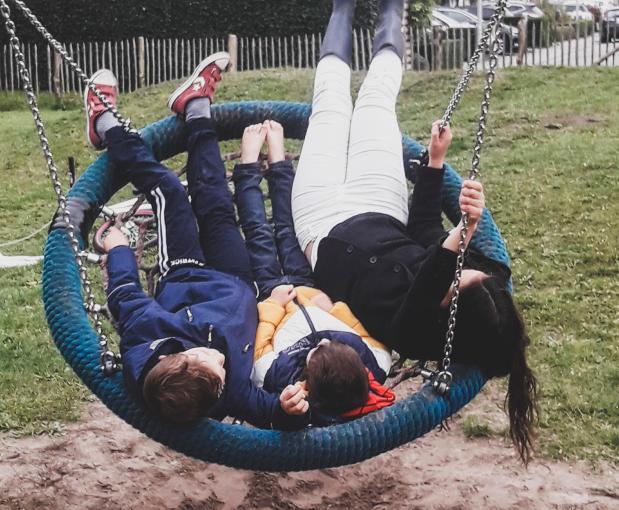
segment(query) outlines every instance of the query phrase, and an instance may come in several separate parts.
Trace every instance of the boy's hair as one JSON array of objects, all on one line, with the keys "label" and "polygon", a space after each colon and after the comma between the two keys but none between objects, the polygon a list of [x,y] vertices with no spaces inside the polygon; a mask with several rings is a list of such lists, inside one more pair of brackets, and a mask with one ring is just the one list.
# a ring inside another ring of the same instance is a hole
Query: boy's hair
[{"label": "boy's hair", "polygon": [[206,366],[179,353],[166,356],[157,363],[146,375],[143,387],[143,397],[148,408],[154,413],[169,421],[180,423],[196,420],[200,417],[206,416],[219,397],[223,384],[220,377],[214,373]]},{"label": "boy's hair", "polygon": [[462,291],[459,302],[454,343],[454,357],[461,361],[474,363],[479,366],[487,377],[509,376],[508,391],[506,397],[506,404],[510,420],[510,436],[514,443],[522,460],[527,463],[531,455],[534,433],[533,429],[538,411],[537,400],[537,381],[526,360],[526,349],[530,342],[525,330],[524,322],[511,296],[501,279],[492,275]]},{"label": "boy's hair", "polygon": [[310,358],[305,370],[305,374],[310,403],[319,410],[334,414],[340,414],[363,405],[368,399],[369,385],[366,368],[355,350],[351,347],[340,342],[332,341],[326,344],[320,345]]}]

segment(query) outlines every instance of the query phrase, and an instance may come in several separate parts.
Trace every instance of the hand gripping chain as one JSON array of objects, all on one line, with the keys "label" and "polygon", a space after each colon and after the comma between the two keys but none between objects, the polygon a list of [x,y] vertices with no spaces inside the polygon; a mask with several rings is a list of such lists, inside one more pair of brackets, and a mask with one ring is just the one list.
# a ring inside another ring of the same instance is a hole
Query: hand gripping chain
[{"label": "hand gripping chain", "polygon": [[[499,30],[500,22],[503,16],[506,0],[500,0],[475,56],[478,57],[482,49],[488,42],[489,36],[494,35],[490,54],[489,69],[486,75],[481,111],[473,154],[469,179],[473,180],[477,178],[486,123],[496,68],[498,61],[497,56],[499,48]],[[439,394],[444,395],[449,389],[452,379],[452,375],[449,369],[451,362],[460,288],[460,284],[466,247],[466,239],[468,232],[468,214],[463,214],[461,227],[456,266],[453,284],[453,293],[450,303],[448,323],[444,353],[440,371],[436,376],[432,385]],[[471,76],[473,67],[469,67],[457,87],[441,122],[442,127],[449,121],[455,107],[459,101],[463,90]]]}]

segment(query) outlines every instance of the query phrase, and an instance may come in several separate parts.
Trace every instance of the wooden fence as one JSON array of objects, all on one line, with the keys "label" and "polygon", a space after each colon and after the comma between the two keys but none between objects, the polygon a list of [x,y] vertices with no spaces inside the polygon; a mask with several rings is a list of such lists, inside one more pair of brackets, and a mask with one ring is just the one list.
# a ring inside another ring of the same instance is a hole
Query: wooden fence
[{"label": "wooden fence", "polygon": [[[314,68],[318,62],[322,37],[319,33],[284,37],[238,37],[232,34],[226,38],[182,39],[150,39],[142,37],[112,42],[69,43],[65,47],[88,76],[101,67],[109,68],[118,76],[121,92],[188,76],[198,62],[212,52],[226,50],[231,52],[234,70],[241,71],[271,68]],[[522,65],[583,66],[603,65],[619,66],[617,33],[602,39],[598,33],[576,25],[552,32],[549,27],[542,24],[530,24],[514,34],[502,33],[499,67]],[[475,29],[441,29],[427,27],[408,29],[406,67],[414,71],[448,69],[461,69],[477,46]],[[64,61],[44,44],[29,43],[21,47],[36,90],[49,90],[58,93],[82,91],[82,82]],[[20,81],[10,45],[0,46],[0,90],[14,90],[20,88]],[[367,70],[372,51],[372,33],[368,30],[354,31],[352,67],[356,70]],[[488,59],[484,56],[480,66],[487,67]]]}]

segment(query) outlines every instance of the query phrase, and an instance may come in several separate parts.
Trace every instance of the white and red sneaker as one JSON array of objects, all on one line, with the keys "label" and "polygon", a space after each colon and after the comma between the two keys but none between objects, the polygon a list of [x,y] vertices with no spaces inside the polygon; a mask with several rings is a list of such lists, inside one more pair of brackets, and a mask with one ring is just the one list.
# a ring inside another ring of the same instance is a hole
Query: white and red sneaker
[{"label": "white and red sneaker", "polygon": [[[96,120],[108,109],[88,86],[84,91],[84,105],[86,116],[86,138],[90,147],[99,150],[104,148],[103,142],[96,131]],[[90,82],[93,83],[110,104],[115,106],[117,102],[118,92],[118,82],[114,74],[109,69],[100,69],[91,76]]]},{"label": "white and red sneaker", "polygon": [[212,102],[216,88],[221,78],[221,74],[228,66],[230,59],[228,52],[218,52],[209,56],[199,63],[192,75],[173,92],[169,98],[167,104],[170,109],[177,114],[184,115],[186,106],[192,99],[208,97]]}]

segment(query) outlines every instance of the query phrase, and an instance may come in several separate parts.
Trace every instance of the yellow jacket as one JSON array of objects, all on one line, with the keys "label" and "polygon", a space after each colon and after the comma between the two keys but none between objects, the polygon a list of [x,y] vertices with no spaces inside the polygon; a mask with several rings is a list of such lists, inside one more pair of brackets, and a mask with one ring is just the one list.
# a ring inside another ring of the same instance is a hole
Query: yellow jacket
[{"label": "yellow jacket", "polygon": [[[259,322],[256,335],[254,357],[254,362],[273,350],[273,339],[276,333],[284,326],[286,321],[300,309],[294,301],[289,302],[285,307],[269,297],[268,299],[258,304]],[[344,302],[336,302],[328,313],[345,324],[357,333],[364,341],[372,346],[390,352],[387,347],[370,336],[368,332]],[[303,306],[312,306],[311,299],[322,291],[307,287],[296,287],[296,300]]]}]

